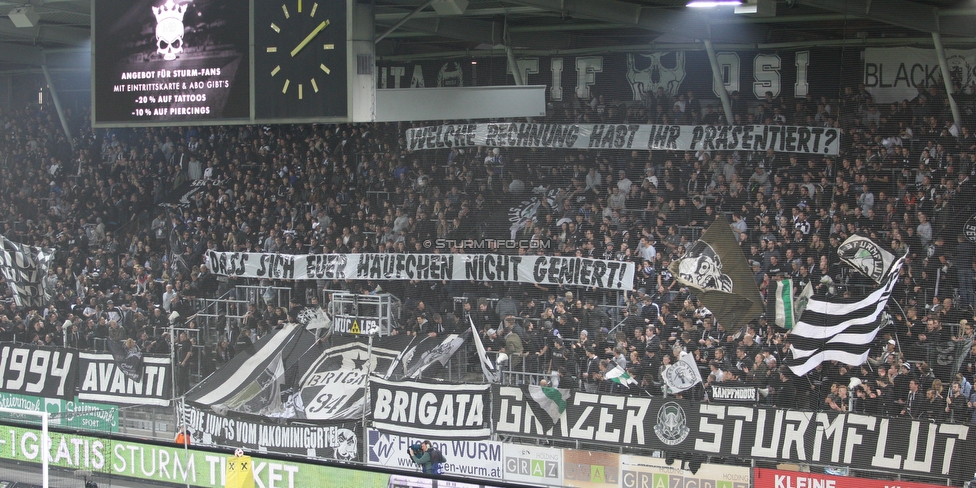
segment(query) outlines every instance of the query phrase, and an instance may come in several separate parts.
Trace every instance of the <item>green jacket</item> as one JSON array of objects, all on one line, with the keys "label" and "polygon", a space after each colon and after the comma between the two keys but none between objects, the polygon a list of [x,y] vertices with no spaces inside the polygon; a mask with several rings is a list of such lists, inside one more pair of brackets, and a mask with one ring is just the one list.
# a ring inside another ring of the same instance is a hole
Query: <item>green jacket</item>
[{"label": "green jacket", "polygon": [[433,473],[433,467],[430,454],[429,449],[426,451],[421,451],[419,455],[415,454],[411,456],[411,457],[414,462],[422,467],[422,473]]}]

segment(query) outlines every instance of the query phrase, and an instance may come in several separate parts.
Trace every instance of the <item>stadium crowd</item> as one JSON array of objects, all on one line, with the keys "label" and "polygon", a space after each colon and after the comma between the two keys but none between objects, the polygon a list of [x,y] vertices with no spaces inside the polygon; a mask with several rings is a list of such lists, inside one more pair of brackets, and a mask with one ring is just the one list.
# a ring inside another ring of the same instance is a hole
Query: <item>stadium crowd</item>
[{"label": "stadium crowd", "polygon": [[[973,209],[976,142],[971,115],[960,128],[953,126],[946,96],[933,86],[913,100],[881,107],[862,85],[831,99],[787,101],[773,96],[751,104],[733,95],[735,122],[841,127],[844,134],[840,157],[742,151],[609,151],[478,148],[407,152],[406,123],[339,125],[234,126],[93,130],[85,114],[68,114],[75,140],[67,141],[51,106],[25,106],[0,115],[6,134],[0,142],[0,213],[5,216],[2,235],[10,240],[57,250],[42,287],[56,299],[46,309],[21,310],[8,299],[0,308],[0,340],[92,348],[101,340],[130,340],[147,352],[168,353],[173,342],[166,332],[173,311],[192,329],[195,300],[233,294],[235,279],[214,276],[205,265],[206,250],[291,253],[464,252],[426,247],[425,242],[483,237],[493,229],[508,238],[508,208],[534,196],[541,204],[514,236],[539,244],[519,251],[631,261],[638,267],[633,291],[619,295],[586,288],[471,282],[286,282],[304,302],[306,288],[372,293],[378,287],[405,300],[399,333],[440,334],[465,328],[469,316],[507,372],[530,372],[562,387],[661,395],[662,373],[685,353],[694,355],[708,386],[692,394],[708,402],[711,384],[751,386],[762,392],[763,402],[788,408],[829,409],[976,423],[976,349],[972,349],[974,246],[960,230]],[[728,332],[667,269],[712,221],[728,217],[763,293],[782,275],[815,286],[818,294],[859,295],[866,282],[842,267],[834,251],[850,234],[859,233],[909,255],[893,298],[892,321],[881,330],[870,362],[855,368],[831,362],[798,379],[783,366],[790,337],[763,317]],[[640,104],[619,103],[606,94],[552,108],[551,122],[701,123],[725,121],[720,111],[687,92],[672,98],[659,91]],[[232,321],[218,344],[200,344],[216,367],[300,310],[297,302],[286,308],[256,302],[240,321]],[[639,383],[628,388],[606,378],[617,365]]]}]

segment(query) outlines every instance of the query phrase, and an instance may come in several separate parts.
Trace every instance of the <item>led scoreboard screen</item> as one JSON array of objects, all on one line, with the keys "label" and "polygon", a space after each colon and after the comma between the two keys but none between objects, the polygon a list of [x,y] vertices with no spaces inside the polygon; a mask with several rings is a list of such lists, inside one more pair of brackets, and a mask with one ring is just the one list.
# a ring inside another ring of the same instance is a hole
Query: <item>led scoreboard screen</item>
[{"label": "led scoreboard screen", "polygon": [[342,122],[350,116],[347,79],[349,53],[347,0],[100,0],[92,3],[93,126],[102,127],[267,123],[282,122]]}]

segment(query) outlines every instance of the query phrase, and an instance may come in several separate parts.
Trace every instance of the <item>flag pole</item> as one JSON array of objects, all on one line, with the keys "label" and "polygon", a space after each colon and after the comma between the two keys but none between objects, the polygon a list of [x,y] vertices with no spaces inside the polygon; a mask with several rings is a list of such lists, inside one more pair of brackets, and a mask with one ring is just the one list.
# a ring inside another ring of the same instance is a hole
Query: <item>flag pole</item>
[{"label": "flag pole", "polygon": [[[367,412],[370,404],[370,382],[372,371],[372,360],[373,338],[374,334],[369,334],[367,347],[368,349],[366,368],[366,379],[364,382],[364,401],[362,411],[362,424],[364,437],[366,435]],[[368,459],[369,442],[362,442],[363,454],[361,459],[365,460]]]},{"label": "flag pole", "polygon": [[[904,360],[904,354],[903,356],[900,340],[897,333],[897,324],[895,324],[895,336],[896,346],[899,352],[899,356]],[[906,321],[907,321],[907,314],[897,299],[893,301],[897,307]],[[891,302],[890,298],[885,306],[890,307]]]},{"label": "flag pole", "polygon": [[170,343],[169,347],[172,372],[171,377],[172,402],[177,427],[181,424],[183,420],[182,414],[179,410],[178,406],[177,387],[177,378],[180,373],[178,372],[177,359],[175,348],[176,348],[176,339],[173,334],[175,333],[175,321],[168,318],[169,323]]}]

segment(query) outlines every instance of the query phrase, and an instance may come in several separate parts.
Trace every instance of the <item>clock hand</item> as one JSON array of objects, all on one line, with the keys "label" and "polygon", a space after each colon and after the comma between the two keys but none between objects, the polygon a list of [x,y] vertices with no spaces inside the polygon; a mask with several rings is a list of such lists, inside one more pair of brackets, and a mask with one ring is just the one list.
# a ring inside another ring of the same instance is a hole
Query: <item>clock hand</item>
[{"label": "clock hand", "polygon": [[298,44],[291,52],[291,56],[294,57],[309,43],[325,28],[329,25],[329,21],[327,20],[321,23]]}]

